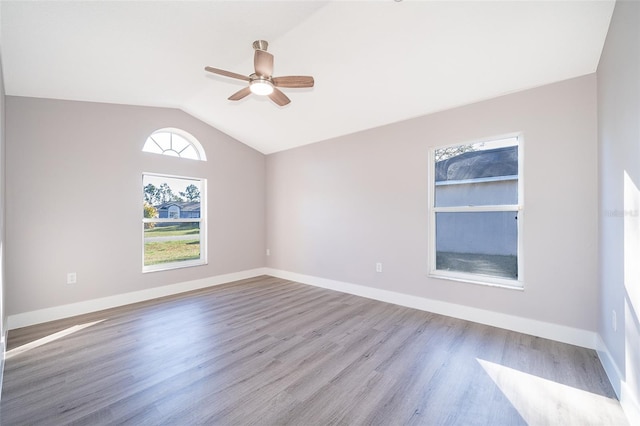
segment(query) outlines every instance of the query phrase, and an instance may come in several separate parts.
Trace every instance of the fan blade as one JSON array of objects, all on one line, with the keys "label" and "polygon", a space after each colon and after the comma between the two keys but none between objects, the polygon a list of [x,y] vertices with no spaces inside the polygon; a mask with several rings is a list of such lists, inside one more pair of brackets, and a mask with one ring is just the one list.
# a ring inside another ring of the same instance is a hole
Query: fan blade
[{"label": "fan blade", "polygon": [[290,101],[290,100],[283,92],[278,89],[274,87],[274,91],[270,94],[268,95],[270,99],[278,105],[281,106],[287,105]]},{"label": "fan blade", "polygon": [[229,100],[236,101],[242,99],[251,93],[250,87],[245,87],[232,95],[228,98]]},{"label": "fan blade", "polygon": [[263,50],[255,50],[254,63],[255,71],[258,76],[269,77],[273,74],[273,55]]},{"label": "fan blade", "polygon": [[294,88],[306,88],[314,86],[314,78],[310,76],[286,76],[282,77],[276,77],[272,79],[274,85],[279,87]]},{"label": "fan blade", "polygon": [[216,74],[237,79],[246,81],[250,81],[250,77],[239,74],[232,72],[207,66],[205,69],[207,71]]}]

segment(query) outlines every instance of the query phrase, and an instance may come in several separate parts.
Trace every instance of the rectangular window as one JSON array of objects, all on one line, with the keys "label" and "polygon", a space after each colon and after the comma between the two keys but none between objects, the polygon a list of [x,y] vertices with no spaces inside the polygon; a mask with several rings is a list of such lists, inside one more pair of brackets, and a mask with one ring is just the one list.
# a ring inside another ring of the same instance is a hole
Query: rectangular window
[{"label": "rectangular window", "polygon": [[522,208],[522,181],[521,177],[522,137],[519,135],[438,148],[430,151],[430,161],[432,168],[430,175],[430,268],[430,275],[439,277],[492,285],[522,288],[522,252],[521,248]]},{"label": "rectangular window", "polygon": [[143,272],[148,272],[207,264],[206,254],[205,208],[206,179],[181,177],[153,174],[143,174],[143,214],[142,223],[143,245]]}]

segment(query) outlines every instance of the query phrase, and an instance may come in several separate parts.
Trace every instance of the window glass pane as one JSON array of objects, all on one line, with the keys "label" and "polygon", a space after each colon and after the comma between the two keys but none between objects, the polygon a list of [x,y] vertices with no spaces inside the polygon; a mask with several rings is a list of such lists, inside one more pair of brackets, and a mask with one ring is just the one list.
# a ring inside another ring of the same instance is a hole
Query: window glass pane
[{"label": "window glass pane", "polygon": [[446,212],[436,213],[436,269],[440,270],[461,272],[515,279],[519,278],[517,272],[518,257],[517,212],[513,211],[505,212]]},{"label": "window glass pane", "polygon": [[190,146],[190,143],[181,136],[177,134],[173,133],[175,134],[172,134],[172,149],[180,153],[183,150],[188,146]]},{"label": "window glass pane", "polygon": [[200,159],[198,153],[195,148],[191,145],[190,145],[184,149],[180,154],[181,157],[189,159],[198,160]]},{"label": "window glass pane", "polygon": [[163,151],[154,140],[150,137],[146,141],[143,147],[143,151],[152,153],[161,154],[163,153]]},{"label": "window glass pane", "polygon": [[468,206],[505,205],[516,205],[518,202],[518,181],[516,178],[499,180],[475,182],[469,181],[451,184],[440,184],[436,181],[435,194],[435,207]]},{"label": "window glass pane", "polygon": [[[180,262],[198,260],[202,262],[206,261],[206,256],[203,252],[200,229],[203,225],[201,213],[201,201],[202,191],[205,185],[204,180],[191,178],[182,178],[158,175],[143,174],[143,225],[144,233],[143,266],[149,270],[156,270],[153,266],[166,264],[166,268],[181,267]],[[193,263],[189,263],[182,266],[189,266]]]},{"label": "window glass pane", "polygon": [[169,133],[164,132],[160,132],[158,133],[154,133],[151,137],[160,147],[163,151],[170,149],[171,149],[171,134]]},{"label": "window glass pane", "polygon": [[144,266],[155,265],[165,263],[169,263],[200,259],[200,222],[165,222],[159,223],[155,222],[145,223],[144,238]]},{"label": "window glass pane", "polygon": [[453,146],[435,150],[435,207],[518,204],[518,138],[510,138],[501,140]]},{"label": "window glass pane", "polygon": [[[199,217],[202,185],[201,181],[197,179],[179,178],[155,175],[143,175],[143,192],[144,202],[158,209],[158,217],[163,218],[168,218],[168,209],[173,205],[178,206],[182,212],[180,217],[183,218]],[[193,203],[190,205],[185,205],[185,203]]]}]

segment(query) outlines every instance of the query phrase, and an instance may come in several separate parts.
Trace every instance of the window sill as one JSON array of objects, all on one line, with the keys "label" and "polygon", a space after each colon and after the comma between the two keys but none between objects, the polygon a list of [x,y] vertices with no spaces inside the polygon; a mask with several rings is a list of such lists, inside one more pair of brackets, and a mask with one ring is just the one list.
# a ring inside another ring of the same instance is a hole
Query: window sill
[{"label": "window sill", "polygon": [[146,273],[164,271],[198,266],[207,265],[208,263],[206,260],[199,259],[195,260],[185,261],[180,262],[166,263],[154,265],[147,266],[143,266],[142,273]]},{"label": "window sill", "polygon": [[509,290],[524,291],[524,282],[517,280],[502,279],[497,277],[481,276],[466,274],[459,274],[442,271],[433,271],[428,274],[428,277],[433,278],[459,282],[488,287],[495,287]]}]

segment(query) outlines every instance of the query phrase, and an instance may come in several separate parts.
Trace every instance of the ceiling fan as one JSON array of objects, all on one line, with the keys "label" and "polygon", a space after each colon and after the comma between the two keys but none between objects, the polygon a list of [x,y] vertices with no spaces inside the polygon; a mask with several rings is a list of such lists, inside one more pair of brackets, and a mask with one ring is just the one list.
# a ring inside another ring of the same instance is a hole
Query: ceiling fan
[{"label": "ceiling fan", "polygon": [[242,99],[252,93],[258,95],[267,96],[275,103],[280,106],[287,105],[291,100],[277,87],[290,88],[309,88],[314,86],[314,79],[310,76],[293,76],[273,77],[273,64],[274,58],[272,54],[267,52],[268,42],[263,40],[258,40],[253,42],[253,48],[255,49],[254,62],[255,72],[248,76],[208,66],[204,69],[209,72],[249,82],[248,86],[231,95],[228,99],[234,101]]}]

